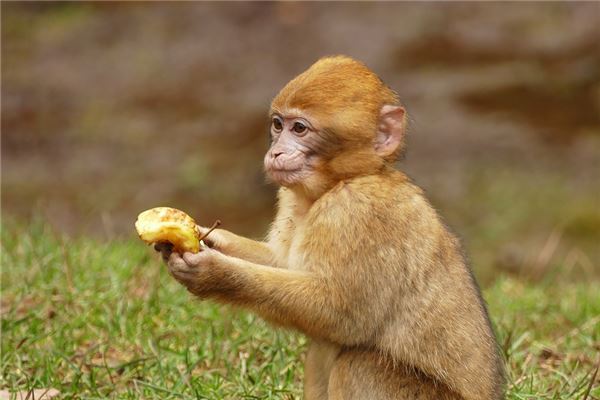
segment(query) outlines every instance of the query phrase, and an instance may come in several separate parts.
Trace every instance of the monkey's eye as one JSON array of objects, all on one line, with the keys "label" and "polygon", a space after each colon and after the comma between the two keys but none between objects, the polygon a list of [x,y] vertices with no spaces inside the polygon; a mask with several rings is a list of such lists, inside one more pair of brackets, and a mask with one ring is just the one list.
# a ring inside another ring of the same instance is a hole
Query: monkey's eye
[{"label": "monkey's eye", "polygon": [[306,132],[307,128],[303,123],[299,122],[295,122],[293,126],[293,130],[298,134],[302,134]]},{"label": "monkey's eye", "polygon": [[280,118],[276,117],[272,119],[272,125],[273,129],[277,132],[281,132],[283,128],[283,124]]}]

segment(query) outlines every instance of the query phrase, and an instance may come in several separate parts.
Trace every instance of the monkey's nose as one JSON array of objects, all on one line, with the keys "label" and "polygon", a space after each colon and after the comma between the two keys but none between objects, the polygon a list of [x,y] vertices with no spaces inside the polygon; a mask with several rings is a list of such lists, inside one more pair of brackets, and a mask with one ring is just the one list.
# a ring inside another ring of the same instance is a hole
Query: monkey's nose
[{"label": "monkey's nose", "polygon": [[272,153],[273,155],[274,160],[276,158],[282,154],[284,153],[280,151],[278,152],[274,152]]}]

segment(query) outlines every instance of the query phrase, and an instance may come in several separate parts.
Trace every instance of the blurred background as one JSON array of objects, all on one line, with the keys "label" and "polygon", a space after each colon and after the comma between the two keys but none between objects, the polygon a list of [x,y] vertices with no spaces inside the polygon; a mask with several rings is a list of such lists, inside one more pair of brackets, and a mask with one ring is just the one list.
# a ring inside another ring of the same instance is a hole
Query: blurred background
[{"label": "blurred background", "polygon": [[399,166],[424,188],[449,225],[462,237],[475,271],[485,286],[499,273],[518,274],[533,279],[552,273],[559,265],[573,279],[600,277],[600,3],[143,3],[2,3],[2,220],[21,224],[39,220],[71,235],[89,235],[109,239],[134,237],[133,222],[140,211],[163,204],[183,209],[205,226],[220,218],[228,230],[261,238],[273,214],[275,187],[266,184],[262,172],[262,157],[267,147],[267,111],[271,99],[286,82],[324,55],[346,54],[365,62],[398,92],[411,117],[407,152]]}]

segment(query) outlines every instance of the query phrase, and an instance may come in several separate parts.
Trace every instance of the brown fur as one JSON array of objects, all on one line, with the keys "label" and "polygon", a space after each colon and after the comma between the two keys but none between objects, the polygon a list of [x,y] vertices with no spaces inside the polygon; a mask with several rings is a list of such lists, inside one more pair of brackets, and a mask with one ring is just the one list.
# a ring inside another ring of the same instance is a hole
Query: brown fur
[{"label": "brown fur", "polygon": [[444,226],[417,186],[371,149],[379,110],[385,104],[397,104],[397,97],[364,65],[344,57],[323,59],[288,84],[273,102],[273,108],[283,112],[287,109],[302,109],[325,129],[342,139],[342,148],[320,166],[323,177],[298,187],[280,189],[278,211],[266,244],[243,239],[229,233],[217,232],[216,248],[187,258],[188,267],[175,260],[170,263],[172,274],[197,295],[243,306],[276,324],[301,330],[313,340],[306,361],[305,399],[327,399],[496,400],[502,397],[503,374],[496,343],[483,302],[461,254],[459,243]]},{"label": "brown fur", "polygon": [[341,138],[343,147],[341,152],[338,145],[335,149],[335,154],[326,165],[326,172],[333,182],[352,176],[378,171],[384,162],[396,161],[404,146],[399,146],[396,152],[385,159],[378,157],[371,146],[378,121],[379,111],[384,104],[399,104],[398,96],[381,81],[379,77],[361,63],[344,56],[322,58],[306,71],[289,82],[274,99],[271,105],[271,111],[282,111],[288,109],[299,109],[321,124],[320,129],[332,133],[337,142]]}]

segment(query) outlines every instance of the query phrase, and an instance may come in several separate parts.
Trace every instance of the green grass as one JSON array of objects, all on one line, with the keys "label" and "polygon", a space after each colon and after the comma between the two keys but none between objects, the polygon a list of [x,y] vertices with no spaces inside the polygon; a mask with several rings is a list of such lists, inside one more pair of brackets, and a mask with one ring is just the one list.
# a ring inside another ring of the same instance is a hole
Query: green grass
[{"label": "green grass", "polygon": [[[195,300],[179,285],[171,279],[152,253],[137,240],[122,240],[106,243],[84,238],[74,240],[54,234],[41,224],[29,226],[5,224],[2,234],[2,320],[0,389],[27,390],[31,388],[57,388],[64,398],[240,398],[301,398],[303,353],[306,341],[300,334],[271,328],[258,318],[239,310]],[[503,275],[484,291],[509,368],[509,399],[584,399],[600,355],[600,285],[599,281],[574,282],[557,273],[537,283]],[[587,399],[600,399],[600,386],[596,383]]]}]

